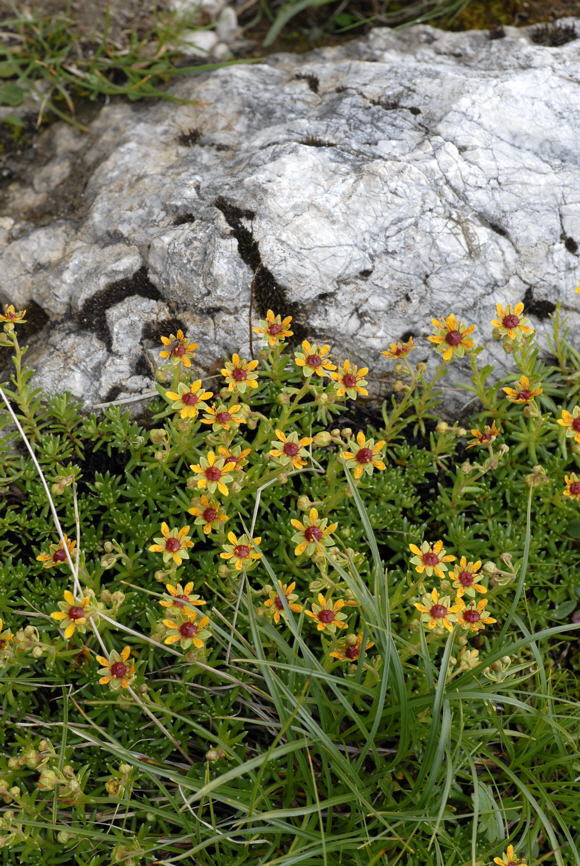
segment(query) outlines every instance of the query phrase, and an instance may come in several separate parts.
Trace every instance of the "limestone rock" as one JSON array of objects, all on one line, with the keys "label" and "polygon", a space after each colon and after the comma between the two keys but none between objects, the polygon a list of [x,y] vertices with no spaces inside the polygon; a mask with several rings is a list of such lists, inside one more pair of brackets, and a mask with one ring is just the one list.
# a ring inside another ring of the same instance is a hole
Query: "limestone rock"
[{"label": "limestone rock", "polygon": [[[50,154],[50,168],[40,160],[28,178],[13,181],[7,190],[10,206],[0,227],[0,267],[5,275],[0,300],[23,306],[35,300],[53,321],[33,346],[38,382],[48,389],[67,388],[90,403],[149,384],[142,353],[159,351],[155,323],[180,323],[200,346],[197,360],[206,367],[233,350],[248,354],[251,325],[269,308],[294,315],[298,334],[331,343],[335,359],[364,363],[378,376],[389,368],[378,352],[391,342],[414,333],[426,359],[433,357],[430,320],[453,312],[466,323],[477,325],[476,340],[486,343],[499,371],[510,361],[490,336],[496,301],[513,304],[523,299],[536,329],[547,330],[546,316],[558,300],[578,329],[576,295],[580,214],[579,128],[580,124],[580,39],[553,48],[533,43],[530,29],[506,28],[506,38],[490,39],[487,32],[447,33],[423,25],[401,32],[379,29],[356,41],[303,55],[274,54],[261,63],[233,66],[182,79],[170,92],[198,104],[160,102],[149,106],[116,105],[103,108],[85,139]],[[68,158],[72,169],[68,182],[82,183],[68,215],[52,218],[47,203],[67,187],[62,175]],[[465,377],[459,362],[450,383]],[[466,398],[449,391],[448,405]]]}]

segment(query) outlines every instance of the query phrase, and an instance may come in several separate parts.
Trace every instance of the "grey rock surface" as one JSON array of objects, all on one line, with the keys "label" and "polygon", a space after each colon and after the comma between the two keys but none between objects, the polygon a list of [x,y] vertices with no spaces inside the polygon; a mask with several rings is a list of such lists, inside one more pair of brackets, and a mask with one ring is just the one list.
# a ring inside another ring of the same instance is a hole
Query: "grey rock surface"
[{"label": "grey rock surface", "polygon": [[[200,346],[197,359],[202,369],[235,350],[248,357],[250,326],[269,308],[295,316],[298,334],[333,344],[333,357],[367,365],[378,377],[391,367],[378,352],[391,342],[414,333],[425,358],[433,357],[430,319],[454,313],[467,324],[477,324],[476,341],[485,343],[500,372],[510,361],[490,336],[495,304],[524,302],[539,333],[548,329],[546,315],[558,300],[577,329],[579,314],[576,294],[580,232],[580,38],[554,48],[536,45],[529,29],[506,28],[506,38],[490,39],[487,32],[449,33],[421,25],[399,33],[381,28],[356,41],[302,55],[274,54],[262,62],[224,68],[181,80],[171,93],[200,104],[160,103],[145,107],[117,104],[103,108],[85,135],[56,127],[44,134],[46,159],[6,187],[4,215],[0,222],[1,300],[23,308],[34,300],[52,320],[33,343],[37,382],[48,389],[68,389],[90,404],[151,387],[145,360],[158,352],[158,335],[181,325]],[[452,373],[456,380],[465,376],[460,361]]]}]

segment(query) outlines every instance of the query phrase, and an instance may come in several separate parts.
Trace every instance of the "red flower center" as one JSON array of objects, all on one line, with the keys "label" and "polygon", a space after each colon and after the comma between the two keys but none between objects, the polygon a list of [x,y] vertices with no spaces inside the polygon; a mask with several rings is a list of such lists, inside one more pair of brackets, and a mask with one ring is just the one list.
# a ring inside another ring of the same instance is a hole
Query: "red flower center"
[{"label": "red flower center", "polygon": [[463,616],[465,620],[470,623],[474,623],[479,621],[481,619],[480,614],[477,610],[473,609],[469,609],[464,612]]},{"label": "red flower center", "polygon": [[274,600],[274,604],[277,609],[279,610],[283,610],[283,604],[279,596],[276,596]]},{"label": "red flower center", "polygon": [[185,638],[190,638],[196,634],[198,629],[195,623],[190,621],[188,621],[180,625],[179,630],[180,635]]},{"label": "red flower center", "polygon": [[457,330],[452,330],[447,333],[445,338],[445,342],[446,342],[451,346],[456,346],[460,344],[462,339],[461,333]]},{"label": "red flower center", "polygon": [[580,432],[580,416],[574,418],[571,425],[571,429],[575,431],[576,432]]},{"label": "red flower center", "polygon": [[474,578],[472,573],[468,571],[463,571],[459,573],[458,578],[459,582],[465,587],[473,585]]},{"label": "red flower center", "polygon": [[267,331],[270,335],[275,336],[281,333],[282,329],[281,325],[277,323],[271,323],[268,328]]},{"label": "red flower center", "polygon": [[187,596],[185,595],[179,595],[173,598],[173,605],[179,608],[183,608],[184,606],[183,602],[189,600]]},{"label": "red flower center", "polygon": [[323,537],[323,533],[321,529],[317,526],[308,526],[304,532],[305,537],[308,542],[319,541]]},{"label": "red flower center", "polygon": [[350,659],[354,659],[358,657],[359,653],[359,648],[357,645],[347,646],[344,653],[346,657]]},{"label": "red flower center", "polygon": [[52,558],[54,562],[62,562],[66,560],[66,552],[64,548],[60,548],[53,554]]},{"label": "red flower center", "polygon": [[351,388],[355,386],[357,382],[356,375],[350,373],[346,373],[343,377],[343,383],[346,388]]},{"label": "red flower center", "polygon": [[221,424],[228,423],[231,419],[231,414],[226,411],[218,412],[215,417],[217,422]]},{"label": "red flower center", "polygon": [[172,553],[177,551],[181,548],[181,544],[179,539],[175,537],[169,537],[166,541],[165,547],[167,551],[172,552]]},{"label": "red flower center", "polygon": [[285,442],[282,449],[284,454],[288,456],[293,457],[297,455],[300,449],[298,444],[293,442]]},{"label": "red flower center", "polygon": [[187,392],[182,395],[181,399],[183,403],[189,406],[195,405],[200,399],[198,394],[191,392]]},{"label": "red flower center", "polygon": [[318,355],[309,355],[306,359],[306,364],[311,367],[315,368],[320,366],[322,363],[322,358]]},{"label": "red flower center", "polygon": [[530,390],[528,389],[524,389],[517,394],[517,399],[525,401],[529,401],[531,399],[532,395]]},{"label": "red flower center", "polygon": [[431,617],[435,619],[440,618],[444,618],[447,614],[447,609],[444,605],[436,604],[431,607],[430,612]]},{"label": "red flower center", "polygon": [[207,479],[212,482],[217,481],[221,478],[222,472],[218,467],[214,465],[215,466],[210,466],[206,469],[205,474]]},{"label": "red flower center", "polygon": [[580,495],[580,481],[573,481],[569,486],[569,490],[570,494],[576,496],[576,495]]},{"label": "red flower center", "polygon": [[203,519],[208,523],[212,523],[217,517],[217,510],[211,507],[207,507],[202,514]]},{"label": "red flower center", "polygon": [[234,553],[236,557],[243,558],[248,558],[250,554],[250,547],[246,545],[241,544],[234,547]]},{"label": "red flower center", "polygon": [[367,464],[372,462],[373,454],[373,450],[367,447],[364,447],[359,450],[355,456],[355,460],[360,464]]},{"label": "red flower center", "polygon": [[502,321],[503,326],[508,329],[512,329],[518,326],[520,319],[515,314],[511,314],[505,316]]},{"label": "red flower center", "polygon": [[232,372],[232,378],[239,382],[245,380],[247,377],[246,371],[241,368],[234,368]]},{"label": "red flower center", "polygon": [[171,350],[171,354],[179,357],[183,356],[186,352],[186,348],[184,344],[180,343],[174,345]]},{"label": "red flower center", "polygon": [[429,552],[422,555],[422,559],[423,563],[427,566],[435,566],[440,562],[439,557],[434,552]]},{"label": "red flower center", "polygon": [[121,679],[127,674],[128,668],[122,661],[118,661],[113,663],[110,667],[110,671],[112,676],[116,678]]},{"label": "red flower center", "polygon": [[72,620],[78,620],[85,617],[85,610],[82,606],[74,605],[68,609],[68,618]]},{"label": "red flower center", "polygon": [[317,615],[317,617],[321,622],[326,623],[330,623],[335,619],[335,615],[333,610],[326,609],[322,609]]},{"label": "red flower center", "polygon": [[482,443],[492,441],[493,437],[492,437],[491,433],[484,433],[480,435],[480,440]]}]

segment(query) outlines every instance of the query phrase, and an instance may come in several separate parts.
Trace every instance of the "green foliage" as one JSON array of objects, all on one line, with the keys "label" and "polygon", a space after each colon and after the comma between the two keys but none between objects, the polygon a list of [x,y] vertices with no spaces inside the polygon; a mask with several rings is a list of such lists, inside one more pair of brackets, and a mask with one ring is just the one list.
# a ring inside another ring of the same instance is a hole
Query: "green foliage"
[{"label": "green foliage", "polygon": [[[578,656],[570,637],[578,602],[577,574],[580,442],[573,428],[580,357],[557,310],[548,356],[531,336],[502,337],[515,369],[498,384],[478,347],[467,345],[474,415],[460,424],[439,418],[439,402],[454,355],[429,378],[425,364],[411,363],[412,342],[393,354],[392,390],[379,410],[364,398],[368,381],[380,387],[386,378],[349,368],[357,383],[346,382],[347,367],[304,370],[308,357],[328,357],[314,344],[295,356],[275,337],[251,365],[235,356],[201,387],[181,358],[193,352],[184,335],[168,338],[167,362],[157,373],[159,396],[138,420],[116,405],[89,414],[68,394],[47,398],[33,391],[17,337],[18,313],[4,314],[1,342],[12,349],[15,373],[2,389],[3,460],[0,469],[0,746],[0,864],[222,863],[375,865],[489,864],[512,844],[527,863],[576,864],[577,807],[575,751]],[[486,590],[485,628],[469,628],[452,575],[468,568]],[[429,598],[433,590],[463,610],[450,616],[450,631],[436,625]],[[212,491],[207,466],[220,466],[227,491]],[[426,568],[425,550],[437,552],[441,575]],[[522,375],[540,392],[529,398],[523,393]],[[199,643],[178,628],[194,623]],[[216,416],[222,403],[238,421]],[[362,396],[346,400],[346,385]],[[258,330],[266,337],[273,315]]]}]

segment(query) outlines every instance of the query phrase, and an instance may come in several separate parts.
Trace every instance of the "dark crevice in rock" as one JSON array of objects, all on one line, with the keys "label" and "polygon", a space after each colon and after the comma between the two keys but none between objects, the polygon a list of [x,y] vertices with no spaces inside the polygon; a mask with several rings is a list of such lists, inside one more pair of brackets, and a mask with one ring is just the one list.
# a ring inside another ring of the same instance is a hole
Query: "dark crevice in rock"
[{"label": "dark crevice in rock", "polygon": [[381,98],[375,99],[369,99],[365,96],[372,105],[377,106],[387,111],[396,110],[406,110],[415,115],[421,114],[421,109],[415,106],[406,106],[402,105],[396,100],[389,100]]},{"label": "dark crevice in rock", "polygon": [[179,226],[181,225],[195,222],[196,218],[192,213],[185,213],[175,217],[173,221],[173,226]]},{"label": "dark crevice in rock", "polygon": [[532,32],[530,38],[535,44],[552,47],[558,47],[576,39],[577,35],[574,25],[554,23],[538,25]]},{"label": "dark crevice in rock", "polygon": [[151,369],[149,364],[144,354],[142,352],[136,362],[134,366],[134,375],[138,375],[143,376],[150,378],[151,376]]},{"label": "dark crevice in rock", "polygon": [[505,38],[506,34],[503,26],[499,25],[490,29],[488,32],[488,38],[491,40],[495,40]]},{"label": "dark crevice in rock", "polygon": [[77,324],[82,329],[93,331],[105,344],[110,351],[111,348],[111,338],[105,315],[106,310],[131,296],[135,295],[156,300],[161,300],[161,293],[148,278],[148,269],[144,265],[131,276],[111,283],[86,301],[77,316]]},{"label": "dark crevice in rock", "polygon": [[556,306],[553,302],[546,300],[535,300],[532,287],[530,286],[526,291],[523,300],[525,311],[527,314],[536,316],[537,318],[541,320],[545,319],[555,311]]},{"label": "dark crevice in rock", "polygon": [[[179,318],[170,318],[152,322],[148,322],[143,326],[141,334],[142,340],[148,340],[160,343],[162,336],[168,337],[172,334],[176,334],[178,330],[182,330],[185,334],[187,328]],[[150,369],[148,369],[148,375],[150,375]]]},{"label": "dark crevice in rock", "polygon": [[374,268],[369,268],[371,269],[365,269],[360,271],[358,275],[361,279],[367,279],[372,275]]},{"label": "dark crevice in rock", "polygon": [[300,309],[297,305],[288,301],[285,290],[276,280],[271,272],[262,262],[258,244],[250,230],[243,225],[242,219],[252,220],[256,214],[252,211],[241,209],[229,202],[225,198],[220,196],[214,202],[214,206],[222,213],[238,243],[238,251],[243,262],[250,268],[253,273],[252,285],[255,308],[261,317],[265,317],[268,309],[283,316],[291,315],[293,319],[291,327],[294,333],[289,342],[296,343],[302,341],[307,335],[306,329],[299,323]]},{"label": "dark crevice in rock", "polygon": [[403,333],[400,338],[401,343],[402,342],[408,342],[410,338],[415,338],[418,336],[417,333],[411,330],[408,330]]},{"label": "dark crevice in rock", "polygon": [[306,138],[299,141],[300,144],[311,147],[334,147],[337,145],[335,143],[323,140],[313,136],[307,136]]},{"label": "dark crevice in rock", "polygon": [[490,222],[488,227],[497,234],[503,237],[508,237],[508,232],[502,227],[496,223]]},{"label": "dark crevice in rock", "polygon": [[295,79],[299,80],[303,80],[307,83],[310,90],[315,93],[319,93],[319,79],[315,75],[306,73],[299,73],[295,75]]},{"label": "dark crevice in rock", "polygon": [[561,236],[561,240],[562,240],[567,251],[573,254],[577,253],[578,249],[578,244],[575,239],[563,233]]},{"label": "dark crevice in rock", "polygon": [[196,144],[202,136],[202,132],[198,128],[194,128],[182,133],[177,137],[177,141],[180,146],[190,147]]},{"label": "dark crevice in rock", "polygon": [[112,386],[109,390],[105,396],[104,403],[114,402],[118,396],[122,393],[122,388],[118,386]]}]

